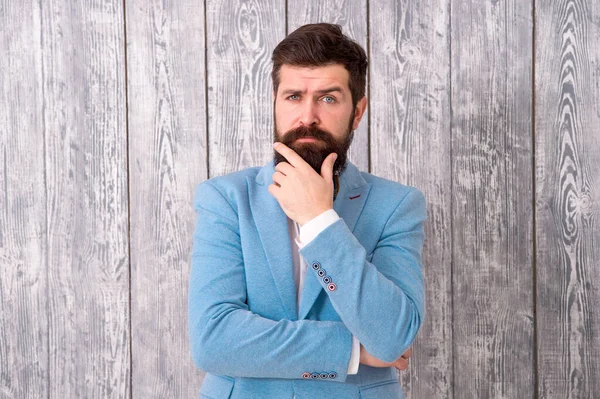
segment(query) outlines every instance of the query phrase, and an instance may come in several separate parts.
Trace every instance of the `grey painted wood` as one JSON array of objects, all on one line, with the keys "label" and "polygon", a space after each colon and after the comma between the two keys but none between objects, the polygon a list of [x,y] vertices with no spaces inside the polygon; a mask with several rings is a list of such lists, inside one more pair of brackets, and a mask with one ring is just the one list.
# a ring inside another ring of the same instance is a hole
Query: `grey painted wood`
[{"label": "grey painted wood", "polygon": [[449,1],[392,2],[371,0],[369,4],[370,22],[370,63],[371,148],[372,173],[406,184],[416,186],[425,193],[428,203],[428,220],[425,226],[426,240],[423,253],[424,273],[426,284],[426,320],[412,348],[413,354],[409,370],[401,373],[402,384],[407,398],[452,398],[452,351],[451,242],[451,196],[449,46]]},{"label": "grey painted wood", "polygon": [[129,305],[129,278],[126,125],[123,20],[123,2],[88,2],[82,4],[67,2],[42,2],[40,15],[42,50],[37,55],[41,60],[43,106],[30,112],[41,112],[44,122],[48,242],[49,394],[49,398],[126,398],[130,396]]},{"label": "grey painted wood", "polygon": [[189,346],[187,320],[187,298],[191,239],[196,218],[191,204],[196,185],[207,178],[204,37],[204,2],[188,0],[167,3],[136,0],[127,2],[127,59],[128,83],[131,264],[132,360],[132,395],[137,398],[192,398],[198,395],[203,375],[193,364]]},{"label": "grey painted wood", "polygon": [[536,106],[535,118],[536,172],[536,226],[537,326],[539,390],[539,398],[600,398],[600,316],[600,221],[600,89],[600,3],[592,1],[584,2],[561,0],[536,2],[536,50],[535,54],[536,76],[535,86]]},{"label": "grey painted wood", "polygon": [[46,243],[47,239],[46,202],[44,160],[44,119],[41,112],[44,102],[43,98],[39,7],[28,2],[7,2],[0,7],[0,22],[2,29],[0,44],[3,54],[0,58],[0,398],[31,398],[48,397],[48,364],[47,273]]},{"label": "grey painted wood", "polygon": [[[288,34],[303,25],[310,23],[325,22],[339,24],[342,28],[343,32],[359,43],[368,52],[367,39],[367,0],[336,0],[326,2],[292,1],[288,2],[287,16]],[[367,107],[360,124],[354,134],[354,138],[351,145],[348,159],[363,171],[369,171],[369,138],[368,133],[369,107]],[[369,83],[367,80],[367,90]]]},{"label": "grey painted wood", "polygon": [[454,398],[528,398],[534,395],[533,263],[532,130],[532,3],[527,1],[505,2],[453,2],[451,11],[452,145],[453,318]]},{"label": "grey painted wood", "polygon": [[[187,290],[191,239],[195,217],[191,201],[195,186],[205,178],[264,163],[272,157],[271,53],[276,44],[300,24],[322,20],[336,22],[370,51],[369,108],[355,138],[350,158],[362,169],[398,181],[424,190],[429,204],[424,257],[428,315],[414,347],[410,369],[400,377],[408,398],[577,398],[600,397],[600,310],[600,268],[600,183],[597,171],[600,165],[600,6],[591,1],[559,0],[532,2],[452,2],[448,0],[409,2],[378,0],[319,2],[209,0],[205,3],[188,0],[170,2],[116,1],[108,2],[4,2],[0,7],[0,50],[0,214],[0,398],[155,397],[197,397],[204,373],[192,364],[187,335]],[[532,48],[535,15],[535,54]]]},{"label": "grey painted wood", "polygon": [[272,51],[280,40],[285,37],[285,0],[275,0],[263,1],[251,0],[242,2],[231,0],[220,1],[208,0],[206,5],[207,9],[207,62],[209,162],[209,173],[211,177],[242,169],[246,167],[262,165],[273,158],[273,112],[272,84],[270,76]]}]

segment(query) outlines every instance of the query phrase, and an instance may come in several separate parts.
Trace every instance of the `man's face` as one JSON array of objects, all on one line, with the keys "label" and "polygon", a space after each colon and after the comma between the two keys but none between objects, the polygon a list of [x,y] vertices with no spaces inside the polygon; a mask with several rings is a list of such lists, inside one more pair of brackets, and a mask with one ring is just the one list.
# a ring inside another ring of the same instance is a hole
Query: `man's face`
[{"label": "man's face", "polygon": [[[298,67],[283,65],[280,70],[280,81],[278,92],[274,94],[275,141],[282,142],[295,151],[320,174],[322,161],[333,151],[338,155],[334,168],[334,173],[341,172],[346,163],[347,153],[353,137],[353,131],[357,128],[366,107],[366,98],[361,99],[353,110],[351,93],[348,85],[350,73],[341,65],[336,64],[320,67]],[[275,164],[286,160],[279,153],[275,152]]]}]

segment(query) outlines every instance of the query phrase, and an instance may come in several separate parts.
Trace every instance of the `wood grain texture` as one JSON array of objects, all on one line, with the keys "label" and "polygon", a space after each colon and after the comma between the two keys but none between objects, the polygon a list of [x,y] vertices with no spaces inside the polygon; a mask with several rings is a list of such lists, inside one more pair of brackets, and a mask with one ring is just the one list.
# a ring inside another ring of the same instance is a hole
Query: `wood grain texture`
[{"label": "wood grain texture", "polygon": [[453,2],[451,11],[452,53],[451,59],[452,95],[453,269],[453,322],[454,398],[528,398],[534,395],[533,265],[532,152],[532,2],[514,1],[503,2]]},{"label": "wood grain texture", "polygon": [[49,379],[49,398],[128,398],[130,394],[128,217],[127,186],[123,17],[122,2],[85,2],[81,3],[63,2],[41,2],[41,20],[43,95],[43,114],[45,138],[48,227]]},{"label": "wood grain texture", "polygon": [[428,219],[425,225],[426,240],[423,252],[424,274],[426,285],[426,319],[413,346],[413,354],[409,370],[400,374],[406,398],[452,398],[451,273],[451,200],[450,147],[449,4],[446,0],[410,2],[370,1],[369,5],[371,82],[370,89],[371,123],[371,147],[372,173],[401,183],[415,186],[424,192],[428,202]]},{"label": "wood grain texture", "polygon": [[539,398],[600,398],[600,312],[600,222],[600,58],[600,3],[590,1],[554,0],[536,3],[536,50],[535,54],[536,76],[535,88],[536,104],[535,122],[536,164],[537,323]]},{"label": "wood grain texture", "polygon": [[40,11],[38,6],[25,2],[5,2],[0,8],[0,22],[2,29],[0,44],[3,54],[0,58],[0,398],[39,398],[48,396],[48,330],[47,309],[47,265],[46,250],[47,236],[44,155],[44,121],[39,110],[43,108],[42,78],[40,57],[41,45]]},{"label": "wood grain texture", "polygon": [[600,2],[580,0],[458,2],[449,0],[398,1],[378,0],[316,2],[276,0],[145,2],[141,0],[86,2],[1,2],[0,7],[0,199],[0,398],[197,397],[204,373],[192,363],[188,342],[187,299],[190,248],[195,216],[192,207],[193,190],[201,180],[270,161],[273,126],[270,70],[272,50],[288,32],[305,23],[323,21],[339,23],[346,32],[369,50],[369,107],[356,135],[349,158],[363,170],[422,189],[429,203],[423,263],[427,290],[427,317],[414,346],[410,369],[400,375],[407,398],[600,398],[600,224]]},{"label": "wood grain texture", "polygon": [[[287,20],[289,34],[302,25],[310,23],[325,22],[339,24],[342,28],[342,32],[357,42],[367,51],[367,0],[354,1],[346,0],[326,1],[328,2],[288,1]],[[367,107],[360,124],[354,134],[354,138],[350,148],[348,159],[362,171],[369,171],[369,141],[368,132],[369,108]],[[367,80],[367,88],[369,83]]]},{"label": "wood grain texture", "polygon": [[192,235],[196,217],[191,203],[196,185],[207,178],[204,37],[204,2],[187,0],[171,2],[133,0],[127,3],[127,50],[129,130],[129,150],[131,247],[132,387],[133,398],[192,398],[198,396],[203,375],[193,364],[189,345],[187,321],[187,299]]},{"label": "wood grain texture", "polygon": [[227,0],[223,1],[207,0],[207,55],[209,162],[209,175],[213,177],[252,166],[262,165],[273,158],[273,110],[272,85],[270,75],[272,67],[271,58],[273,49],[285,36],[285,0],[271,0],[267,1],[249,0],[241,1]]}]

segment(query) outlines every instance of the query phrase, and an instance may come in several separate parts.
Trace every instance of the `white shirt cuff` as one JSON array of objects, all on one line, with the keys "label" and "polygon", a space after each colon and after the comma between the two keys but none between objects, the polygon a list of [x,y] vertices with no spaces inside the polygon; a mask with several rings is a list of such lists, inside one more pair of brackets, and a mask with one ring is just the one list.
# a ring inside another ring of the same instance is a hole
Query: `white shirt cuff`
[{"label": "white shirt cuff", "polygon": [[339,216],[334,209],[329,209],[304,224],[300,228],[300,232],[299,236],[295,238],[296,243],[299,249],[301,249],[310,242],[325,229],[339,219]]},{"label": "white shirt cuff", "polygon": [[351,356],[348,368],[347,374],[357,374],[359,366],[360,360],[360,343],[356,337],[352,334],[352,347]]}]

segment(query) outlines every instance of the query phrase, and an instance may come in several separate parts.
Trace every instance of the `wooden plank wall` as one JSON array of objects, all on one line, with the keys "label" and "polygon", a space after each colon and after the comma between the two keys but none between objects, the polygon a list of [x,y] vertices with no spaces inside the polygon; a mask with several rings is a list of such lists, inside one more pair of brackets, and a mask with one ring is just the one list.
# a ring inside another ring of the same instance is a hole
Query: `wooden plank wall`
[{"label": "wooden plank wall", "polygon": [[600,397],[600,298],[600,45],[600,4],[596,1],[556,1],[540,2],[536,8],[535,97],[535,156],[536,162],[535,185],[535,243],[537,286],[537,371],[539,378],[538,388],[540,397],[589,398]]},{"label": "wooden plank wall", "polygon": [[121,3],[107,4],[87,2],[77,7],[68,3],[40,2],[41,52],[38,56],[41,62],[42,105],[28,112],[41,112],[45,145],[44,168],[45,175],[47,235],[47,313],[43,314],[48,318],[48,396],[58,398],[128,396],[130,365],[128,207],[126,112],[123,22],[123,8]]},{"label": "wooden plank wall", "polygon": [[518,0],[499,2],[460,2],[453,4],[451,16],[452,198],[452,233],[453,241],[452,268],[454,393],[461,398],[530,398],[534,393],[533,262],[532,157],[532,11],[530,3]]},{"label": "wooden plank wall", "polygon": [[401,374],[403,387],[407,398],[441,398],[452,397],[453,370],[452,359],[451,225],[451,169],[450,68],[449,1],[398,2],[371,0],[369,4],[370,49],[370,133],[371,173],[418,187],[428,196],[428,222],[425,227],[427,238],[423,254],[424,270],[427,292],[426,321],[413,348],[416,354],[409,370]]},{"label": "wooden plank wall", "polygon": [[42,52],[40,10],[37,5],[10,3],[2,4],[0,19],[3,29],[0,35],[0,45],[4,50],[4,56],[0,57],[0,166],[0,258],[0,398],[48,397],[49,388],[49,321],[47,315],[48,306],[47,215],[46,202],[50,194],[46,192],[46,186],[44,130],[45,119],[40,110],[44,103],[44,94],[41,58]]},{"label": "wooden plank wall", "polygon": [[194,224],[191,196],[197,183],[207,178],[207,144],[204,66],[205,62],[204,8],[202,2],[187,0],[167,2],[126,1],[127,75],[130,219],[131,301],[131,382],[132,398],[196,398],[202,377],[190,360],[187,333],[187,292],[189,269],[190,239]]},{"label": "wooden plank wall", "polygon": [[3,2],[0,6],[0,50],[0,188],[0,398],[157,397],[196,398],[204,375],[191,362],[187,333],[187,292],[191,239],[195,218],[191,203],[194,187],[202,180],[270,160],[273,129],[270,65],[271,50],[285,35],[304,23],[323,21],[338,23],[370,53],[368,87],[369,107],[352,145],[350,159],[363,170],[420,188],[429,199],[424,259],[427,288],[427,319],[415,344],[410,369],[400,378],[408,398],[600,398],[600,222],[600,6],[593,0],[501,1],[462,2],[450,0],[220,1],[89,1],[79,2]]}]

